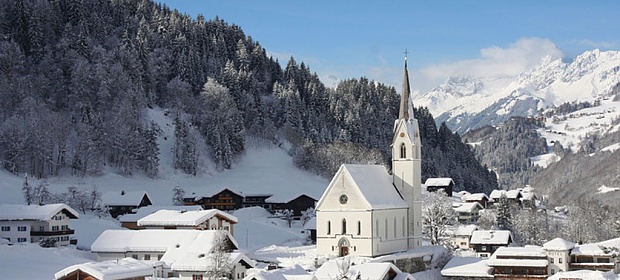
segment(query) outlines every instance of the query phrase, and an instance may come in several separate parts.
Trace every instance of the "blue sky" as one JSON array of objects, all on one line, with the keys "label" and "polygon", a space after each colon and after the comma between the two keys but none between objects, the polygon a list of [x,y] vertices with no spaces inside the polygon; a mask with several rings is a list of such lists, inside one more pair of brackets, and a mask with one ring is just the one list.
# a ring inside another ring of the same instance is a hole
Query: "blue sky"
[{"label": "blue sky", "polygon": [[298,62],[303,61],[322,78],[332,75],[341,78],[357,78],[362,76],[399,87],[402,77],[403,53],[406,48],[409,52],[409,66],[413,89],[427,90],[443,81],[451,75],[512,75],[535,65],[545,56],[572,58],[584,51],[596,48],[603,50],[620,50],[620,1],[524,0],[514,1],[492,0],[412,1],[350,1],[324,0],[300,1],[172,0],[157,0],[192,17],[202,13],[207,19],[218,17],[229,23],[239,25],[245,33],[257,41],[273,56],[285,64],[292,55]]}]

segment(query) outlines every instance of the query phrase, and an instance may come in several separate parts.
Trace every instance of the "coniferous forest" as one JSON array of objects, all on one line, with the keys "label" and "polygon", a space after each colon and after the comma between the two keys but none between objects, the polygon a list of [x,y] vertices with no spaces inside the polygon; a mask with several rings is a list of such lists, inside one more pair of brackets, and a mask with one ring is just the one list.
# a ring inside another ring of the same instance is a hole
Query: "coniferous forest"
[{"label": "coniferous forest", "polygon": [[[195,19],[148,0],[0,0],[0,161],[3,168],[16,174],[28,173],[40,178],[69,174],[76,176],[97,176],[110,167],[123,175],[142,174],[156,178],[159,164],[158,127],[146,119],[147,108],[166,108],[175,125],[174,165],[181,172],[195,175],[202,170],[200,157],[209,157],[215,165],[207,168],[218,170],[229,169],[245,150],[248,137],[262,138],[276,144],[287,143],[296,166],[330,178],[341,163],[376,163],[389,165],[392,125],[398,114],[399,96],[392,87],[363,78],[342,81],[336,89],[326,88],[306,64],[291,57],[285,66],[268,55],[265,49],[238,26],[217,18],[209,19],[199,16]],[[482,167],[468,146],[443,123],[438,129],[427,108],[415,108],[423,139],[423,177],[453,177],[457,190],[489,192],[498,186],[495,174]]]}]

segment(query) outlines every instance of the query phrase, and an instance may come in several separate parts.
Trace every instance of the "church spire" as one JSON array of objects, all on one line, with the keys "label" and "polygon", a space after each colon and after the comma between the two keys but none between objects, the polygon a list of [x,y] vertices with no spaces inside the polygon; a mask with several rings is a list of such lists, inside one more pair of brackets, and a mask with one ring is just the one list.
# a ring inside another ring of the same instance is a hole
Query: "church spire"
[{"label": "church spire", "polygon": [[400,106],[399,115],[399,119],[403,119],[407,120],[411,117],[414,117],[409,115],[409,110],[410,102],[409,98],[410,94],[410,90],[408,74],[407,65],[407,56],[408,52],[409,51],[405,50],[405,55],[404,74]]}]

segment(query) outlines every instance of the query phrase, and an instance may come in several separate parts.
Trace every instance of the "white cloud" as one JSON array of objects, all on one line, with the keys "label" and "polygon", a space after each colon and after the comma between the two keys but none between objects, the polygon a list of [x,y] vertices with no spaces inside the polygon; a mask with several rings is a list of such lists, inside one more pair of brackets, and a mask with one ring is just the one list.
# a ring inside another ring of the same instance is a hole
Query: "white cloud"
[{"label": "white cloud", "polygon": [[482,49],[478,58],[447,63],[432,65],[417,70],[414,80],[416,87],[422,91],[428,90],[444,81],[450,76],[461,75],[480,77],[507,77],[517,75],[538,65],[544,57],[549,56],[553,58],[562,58],[563,52],[554,43],[547,39],[535,38],[522,38],[505,48],[494,46]]},{"label": "white cloud", "polygon": [[595,41],[588,39],[585,39],[578,41],[579,44],[592,48],[609,49],[614,48],[618,46],[618,42],[600,41]]}]

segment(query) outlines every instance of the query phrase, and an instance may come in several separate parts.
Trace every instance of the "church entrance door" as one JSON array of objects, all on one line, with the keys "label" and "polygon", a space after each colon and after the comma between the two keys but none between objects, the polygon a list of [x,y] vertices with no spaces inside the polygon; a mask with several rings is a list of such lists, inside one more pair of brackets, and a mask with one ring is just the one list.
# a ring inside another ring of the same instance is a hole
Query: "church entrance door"
[{"label": "church entrance door", "polygon": [[338,243],[339,251],[339,256],[345,256],[349,254],[349,245],[350,247],[349,241],[345,238],[341,238]]}]

